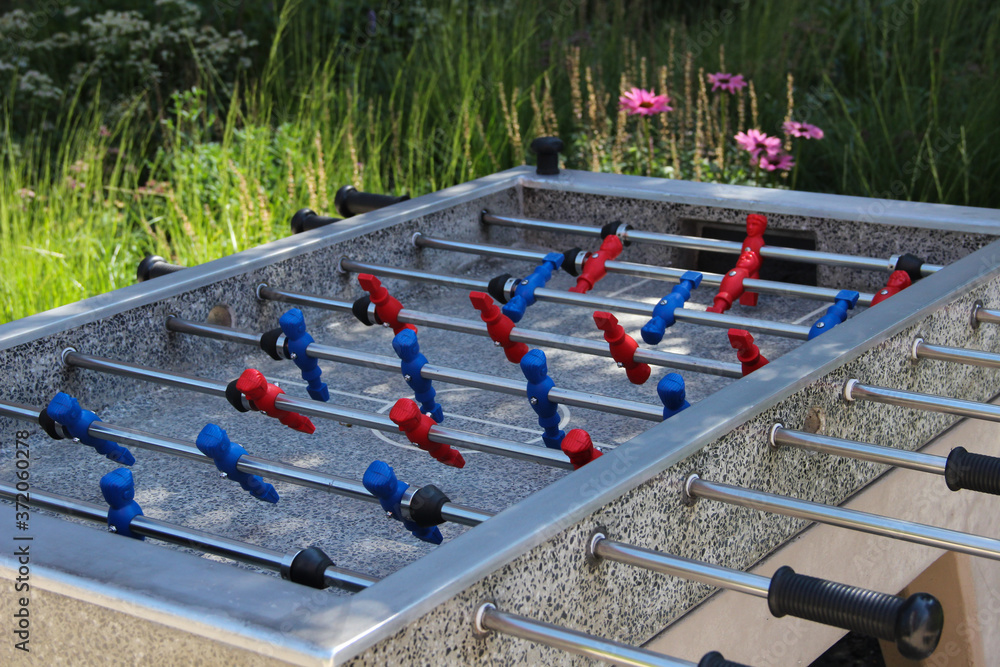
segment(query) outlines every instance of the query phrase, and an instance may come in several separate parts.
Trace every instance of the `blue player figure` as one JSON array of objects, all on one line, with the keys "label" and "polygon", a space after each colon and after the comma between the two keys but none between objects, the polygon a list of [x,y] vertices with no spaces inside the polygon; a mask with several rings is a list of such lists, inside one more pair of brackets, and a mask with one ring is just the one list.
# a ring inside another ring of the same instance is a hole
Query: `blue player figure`
[{"label": "blue player figure", "polygon": [[542,437],[544,444],[550,448],[559,449],[565,434],[559,427],[560,418],[557,411],[557,405],[549,400],[548,395],[550,391],[554,386],[554,381],[547,375],[547,362],[544,353],[537,349],[532,349],[520,360],[520,367],[527,381],[527,396],[532,407],[538,415],[538,423],[544,430]]},{"label": "blue player figure", "polygon": [[135,463],[135,459],[128,449],[114,442],[89,436],[89,428],[92,423],[102,421],[94,412],[83,410],[75,398],[59,391],[47,406],[46,411],[51,419],[66,428],[70,435],[86,445],[93,447],[98,453],[115,462],[130,466]]},{"label": "blue player figure", "polygon": [[691,296],[691,292],[699,286],[703,278],[701,273],[693,271],[686,271],[681,277],[679,283],[672,288],[671,292],[658,302],[653,309],[652,317],[641,329],[641,336],[645,342],[652,345],[657,344],[663,339],[666,329],[672,326],[675,322],[675,311],[679,308],[683,308],[686,302]]},{"label": "blue player figure", "polygon": [[860,295],[858,292],[850,290],[842,290],[835,296],[835,301],[817,321],[812,326],[808,334],[808,339],[811,340],[827,331],[846,320],[848,311],[854,309],[859,299]]},{"label": "blue player figure", "polygon": [[292,360],[300,369],[302,377],[307,383],[307,391],[312,399],[325,402],[329,401],[329,393],[327,385],[320,381],[322,372],[316,359],[307,355],[307,347],[315,341],[306,330],[306,326],[303,314],[298,308],[292,308],[279,318],[279,325],[286,338],[286,344]]},{"label": "blue player figure", "polygon": [[401,369],[404,379],[413,391],[417,402],[421,404],[421,412],[428,414],[438,423],[442,422],[444,417],[442,406],[434,401],[436,393],[430,380],[425,379],[421,375],[422,368],[427,364],[427,359],[420,351],[416,332],[410,329],[403,329],[394,338],[392,342],[393,349],[401,361]]},{"label": "blue player figure", "polygon": [[657,391],[659,397],[664,406],[663,415],[664,420],[689,407],[690,403],[686,399],[686,392],[684,380],[680,374],[676,373],[668,373],[658,382]]},{"label": "blue player figure", "polygon": [[133,477],[131,471],[126,468],[119,468],[108,473],[101,478],[100,485],[103,496],[109,505],[109,509],[107,518],[109,530],[123,536],[143,540],[145,538],[131,532],[130,527],[131,521],[137,516],[143,515],[141,508],[134,499],[135,494]]},{"label": "blue player figure", "polygon": [[437,526],[420,526],[414,522],[402,518],[400,503],[409,486],[404,482],[398,480],[392,467],[381,461],[376,460],[370,464],[363,476],[363,486],[378,499],[382,508],[394,519],[402,522],[405,528],[420,540],[436,544],[442,544],[443,538]]},{"label": "blue player figure", "polygon": [[253,496],[263,501],[271,503],[277,503],[279,499],[278,493],[272,485],[263,481],[260,476],[239,471],[237,467],[239,460],[247,451],[237,443],[231,442],[225,430],[214,424],[207,424],[201,431],[196,440],[196,445],[201,452],[213,459],[218,470],[226,475],[226,477],[238,483]]},{"label": "blue player figure", "polygon": [[514,295],[501,309],[502,313],[516,323],[522,319],[527,308],[535,303],[535,290],[540,287],[544,287],[551,278],[554,272],[561,267],[564,257],[561,253],[550,252],[543,257],[543,262],[528,276],[514,288]]}]

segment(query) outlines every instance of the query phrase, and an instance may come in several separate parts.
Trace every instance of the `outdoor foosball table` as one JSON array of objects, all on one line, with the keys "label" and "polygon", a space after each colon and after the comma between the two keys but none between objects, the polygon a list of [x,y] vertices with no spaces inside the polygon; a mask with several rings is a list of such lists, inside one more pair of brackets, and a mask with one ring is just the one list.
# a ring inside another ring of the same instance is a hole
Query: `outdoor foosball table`
[{"label": "outdoor foosball table", "polygon": [[1000,254],[1000,213],[989,210],[558,170],[553,144],[540,142],[539,168],[520,167],[412,200],[341,189],[338,220],[300,210],[292,237],[186,269],[147,257],[136,285],[0,326],[0,522],[4,664],[135,663],[354,665],[591,664],[587,657],[621,665],[807,665],[849,631],[881,640],[886,659],[955,665],[1000,653],[1000,527],[992,518],[1000,498],[1000,405]]}]

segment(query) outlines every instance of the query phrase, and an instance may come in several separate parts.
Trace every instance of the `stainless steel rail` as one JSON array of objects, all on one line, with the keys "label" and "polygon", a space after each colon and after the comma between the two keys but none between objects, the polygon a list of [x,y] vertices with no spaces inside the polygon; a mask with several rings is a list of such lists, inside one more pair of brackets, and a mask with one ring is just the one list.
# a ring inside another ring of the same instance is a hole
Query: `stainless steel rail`
[{"label": "stainless steel rail", "polygon": [[[674,310],[675,320],[719,328],[738,328],[759,333],[801,340],[808,340],[810,327],[799,325],[682,308]],[[487,291],[488,281],[451,276],[357,261],[342,257],[339,267],[346,272],[368,273],[387,278],[394,278],[474,291]],[[603,308],[612,311],[652,317],[654,305],[610,297],[604,297],[591,293],[585,294],[539,287],[535,292],[536,300],[585,308],[592,311],[596,308]]]},{"label": "stainless steel rail", "polygon": [[779,422],[772,426],[769,436],[771,445],[775,447],[786,446],[839,456],[852,458],[940,475],[944,475],[947,461],[945,457],[903,450],[811,433],[787,429]]},{"label": "stainless steel rail", "polygon": [[[80,353],[70,348],[63,352],[63,362],[67,365],[200,392],[224,398],[227,384],[184,374],[166,372],[120,361]],[[431,439],[435,442],[533,462],[559,468],[572,469],[572,465],[560,450],[525,444],[439,426],[434,426],[429,433]],[[275,404],[278,409],[398,434],[399,428],[385,415],[282,394],[276,398]]]},{"label": "stainless steel rail", "polygon": [[849,379],[843,389],[844,399],[849,402],[856,400],[874,402],[908,408],[942,413],[996,422],[1000,422],[1000,406],[968,400],[914,392],[861,384],[857,379]]},{"label": "stainless steel rail", "polygon": [[[765,245],[760,252],[761,256],[797,262],[854,268],[863,270],[892,271],[895,266],[894,258],[882,259],[835,253],[795,249]],[[681,248],[739,255],[742,251],[742,244],[737,242],[629,229],[618,233],[623,241],[641,242]],[[601,228],[516,217],[495,215],[484,211],[481,218],[484,223],[502,226],[561,232],[601,239]],[[925,263],[921,268],[921,273],[926,276],[938,271],[944,267]]]},{"label": "stainless steel rail", "polygon": [[[658,422],[663,420],[663,408],[650,404],[555,387],[548,393],[549,400],[556,403]],[[526,397],[526,382],[462,370],[426,364],[421,370],[421,378],[439,381],[517,396]],[[383,371],[401,373],[401,363],[399,359],[353,350],[312,343],[305,350],[309,357]],[[173,332],[182,333],[258,346],[260,334],[236,332],[232,328],[185,320],[172,315],[166,319],[166,328]],[[283,341],[279,337],[277,346],[280,355]]]},{"label": "stainless steel rail", "polygon": [[691,498],[705,498],[762,511],[808,520],[938,548],[1000,561],[1000,540],[970,534],[819,503],[703,480],[696,475],[691,475],[685,482],[684,492]]},{"label": "stainless steel rail", "polygon": [[[521,249],[450,240],[427,236],[417,231],[411,239],[415,247],[437,249],[537,263],[542,263],[546,253]],[[748,291],[783,295],[824,301],[835,302],[840,291],[836,289],[777,281],[747,278],[742,283]],[[677,283],[687,271],[683,269],[612,260],[605,262],[606,272]],[[717,287],[721,284],[724,275],[710,272],[699,272],[703,276],[702,285]],[[874,297],[873,293],[860,293],[858,305],[869,306]]]},{"label": "stainless steel rail", "polygon": [[[346,478],[245,454],[237,461],[236,468],[241,472],[368,502],[379,502],[360,482]],[[89,427],[88,434],[94,437],[148,450],[180,457],[214,466],[214,461],[190,443],[182,440],[101,421],[94,421]],[[475,526],[493,516],[493,513],[449,502],[443,505],[441,512],[444,519],[469,526]],[[0,415],[38,424],[40,410],[23,405],[0,401]],[[68,439],[73,438],[60,424],[55,427]],[[408,494],[404,499],[404,504],[410,500]]]},{"label": "stainless steel rail", "polygon": [[1000,369],[1000,354],[964,348],[956,348],[929,344],[919,337],[914,339],[910,357],[915,361],[923,359],[929,359],[984,367],[996,369]]},{"label": "stainless steel rail", "polygon": [[[639,349],[635,352],[634,359],[638,362],[681,370],[737,379],[743,377],[741,364],[655,350]],[[535,346],[567,350],[589,355],[612,358],[607,344],[601,341],[525,329],[516,326],[511,333],[511,340]],[[411,310],[404,308],[397,317],[401,322],[484,337],[490,337],[486,326],[483,322]],[[261,285],[256,292],[263,299],[322,309],[342,313],[352,313],[352,303],[310,294],[287,291]]]},{"label": "stainless steel rail", "polygon": [[669,575],[699,582],[764,598],[769,596],[770,578],[704,562],[689,559],[610,540],[600,533],[592,537],[591,551],[596,557],[623,563]]},{"label": "stainless steel rail", "polygon": [[[140,515],[132,519],[128,528],[136,534],[195,549],[277,572],[284,572],[297,552],[287,554],[263,547],[230,539],[200,530],[190,528]],[[99,523],[107,523],[108,509],[101,506],[32,488],[27,506],[32,509],[42,509]],[[324,575],[327,584],[351,591],[360,591],[379,580],[374,577],[335,566],[326,567]],[[0,482],[0,498],[16,503],[19,494],[15,487]]]},{"label": "stainless steel rail", "polygon": [[601,661],[609,664],[627,667],[695,667],[694,663],[674,658],[643,649],[600,638],[584,633],[517,615],[499,611],[493,603],[484,603],[475,612],[474,624],[477,632],[485,635],[491,631],[509,635]]}]

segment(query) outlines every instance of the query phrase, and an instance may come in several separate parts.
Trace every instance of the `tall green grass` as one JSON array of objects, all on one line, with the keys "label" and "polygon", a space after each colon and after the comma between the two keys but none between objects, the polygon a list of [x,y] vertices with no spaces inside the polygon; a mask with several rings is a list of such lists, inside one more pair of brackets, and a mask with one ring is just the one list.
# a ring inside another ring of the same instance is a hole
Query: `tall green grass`
[{"label": "tall green grass", "polygon": [[[728,71],[744,73],[756,86],[760,128],[775,134],[788,111],[787,74],[794,75],[793,117],[822,126],[826,139],[802,144],[794,178],[768,177],[772,186],[981,206],[997,206],[1000,197],[991,185],[1000,178],[997,125],[1000,114],[997,54],[1000,8],[983,0],[943,2],[800,2],[793,0],[719,1],[667,15],[664,4],[636,2],[529,3],[510,0],[487,6],[462,0],[427,0],[412,39],[402,40],[384,22],[373,37],[346,26],[341,40],[316,39],[317,27],[345,18],[328,7],[285,3],[275,37],[260,75],[229,83],[206,67],[197,90],[177,93],[156,123],[146,114],[126,114],[109,126],[96,101],[67,99],[57,123],[17,142],[7,130],[0,154],[0,322],[133,283],[134,266],[149,251],[186,265],[205,261],[286,235],[289,216],[303,206],[331,213],[333,193],[346,182],[371,191],[422,194],[524,162],[533,136],[556,132],[570,143],[567,166],[737,182],[760,181],[733,147],[726,147],[721,168],[715,148],[723,128],[698,135],[698,82],[687,96],[684,67],[690,51],[692,74],[717,71],[722,57]],[[620,84],[641,85],[644,71],[647,86],[659,90],[662,75],[676,110],[657,126],[652,156],[637,135],[640,124],[617,115]],[[0,106],[0,128],[8,129],[19,98],[12,88]],[[719,122],[718,103],[710,94],[704,122]],[[736,100],[729,100],[727,133],[736,131]],[[745,125],[750,125],[750,99],[744,96]]]}]

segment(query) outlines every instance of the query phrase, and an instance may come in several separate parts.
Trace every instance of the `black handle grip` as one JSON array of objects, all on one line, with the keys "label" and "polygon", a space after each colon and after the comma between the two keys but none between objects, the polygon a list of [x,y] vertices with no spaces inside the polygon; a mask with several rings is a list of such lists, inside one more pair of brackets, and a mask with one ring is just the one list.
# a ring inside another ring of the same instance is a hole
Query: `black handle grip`
[{"label": "black handle grip", "polygon": [[965,489],[996,495],[1000,495],[1000,458],[981,454],[969,453],[964,447],[957,447],[950,452],[947,460],[945,470],[945,478],[948,488],[953,491]]},{"label": "black handle grip", "polygon": [[896,596],[798,574],[786,566],[780,568],[771,579],[768,596],[768,607],[775,617],[790,615],[895,642],[902,656],[911,659],[924,659],[932,654],[940,639],[944,619],[942,607],[936,598],[926,593],[917,593],[906,599]]},{"label": "black handle grip", "polygon": [[292,217],[290,221],[290,226],[293,234],[297,234],[341,221],[343,218],[338,218],[319,215],[310,209],[304,208],[296,212]]},{"label": "black handle grip", "polygon": [[530,150],[537,155],[537,162],[536,173],[539,175],[557,175],[560,173],[559,164],[559,152],[564,149],[564,143],[557,137],[538,137],[531,142]]},{"label": "black handle grip", "polygon": [[143,260],[139,263],[136,274],[138,282],[142,282],[181,270],[187,267],[168,263],[163,257],[155,255],[146,255]]},{"label": "black handle grip", "polygon": [[746,667],[744,664],[727,660],[717,651],[713,651],[704,655],[698,664],[698,667]]},{"label": "black handle grip", "polygon": [[406,194],[399,196],[383,195],[358,191],[351,185],[345,185],[338,190],[335,196],[335,206],[338,212],[345,218],[375,210],[397,203],[409,200],[410,196]]}]

